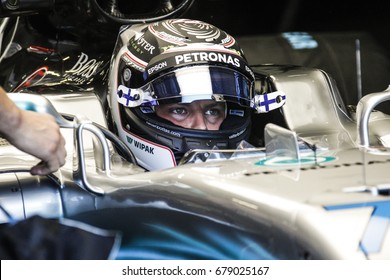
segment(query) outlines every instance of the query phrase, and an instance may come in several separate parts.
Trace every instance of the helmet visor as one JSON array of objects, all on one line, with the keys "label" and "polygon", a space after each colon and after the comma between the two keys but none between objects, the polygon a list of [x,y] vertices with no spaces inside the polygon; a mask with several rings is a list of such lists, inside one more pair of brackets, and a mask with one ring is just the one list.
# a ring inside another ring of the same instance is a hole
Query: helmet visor
[{"label": "helmet visor", "polygon": [[189,103],[198,100],[205,100],[226,101],[235,102],[249,107],[252,96],[253,84],[246,76],[237,71],[227,68],[215,66],[194,66],[190,67],[184,67],[158,77],[139,89],[134,89],[126,88],[122,86],[118,87],[118,101],[122,104],[128,107],[145,106],[152,106],[170,103]]}]

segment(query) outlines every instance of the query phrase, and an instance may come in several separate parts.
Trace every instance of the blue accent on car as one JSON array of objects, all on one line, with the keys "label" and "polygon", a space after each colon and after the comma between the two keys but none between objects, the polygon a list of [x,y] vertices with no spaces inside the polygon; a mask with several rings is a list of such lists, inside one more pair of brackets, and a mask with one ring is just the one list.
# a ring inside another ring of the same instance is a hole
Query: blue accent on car
[{"label": "blue accent on car", "polygon": [[365,231],[361,241],[360,247],[363,252],[367,255],[371,253],[376,253],[380,252],[381,247],[389,227],[390,221],[390,200],[386,200],[382,201],[365,202],[361,203],[347,204],[328,206],[323,207],[329,211],[348,209],[355,208],[359,208],[372,207],[373,209],[371,217],[368,223]]}]

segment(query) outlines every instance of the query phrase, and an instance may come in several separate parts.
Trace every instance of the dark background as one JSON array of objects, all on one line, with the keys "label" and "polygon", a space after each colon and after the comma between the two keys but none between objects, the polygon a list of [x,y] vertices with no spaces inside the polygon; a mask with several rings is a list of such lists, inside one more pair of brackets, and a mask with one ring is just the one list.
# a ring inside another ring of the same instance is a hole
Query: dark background
[{"label": "dark background", "polygon": [[366,31],[371,33],[389,47],[389,35],[390,19],[389,15],[390,3],[386,1],[373,0],[360,3],[358,1],[332,0],[325,1],[311,0],[272,0],[268,1],[258,0],[195,0],[194,4],[186,16],[206,21],[228,31],[234,36],[261,34],[266,34],[290,31]]},{"label": "dark background", "polygon": [[[335,79],[346,105],[356,105],[360,96],[373,92],[385,90],[390,84],[390,22],[389,9],[390,3],[386,1],[373,0],[360,3],[356,1],[347,1],[283,0],[261,1],[235,0],[195,0],[194,4],[184,17],[202,20],[215,25],[233,35],[241,45],[250,64],[262,64],[266,63],[299,65],[324,69]],[[308,32],[319,45],[316,49],[296,50],[281,36],[282,32],[304,32]],[[357,60],[357,42],[360,47],[360,69]],[[358,75],[359,70],[362,75],[359,82]],[[359,84],[362,90],[358,92]]]}]

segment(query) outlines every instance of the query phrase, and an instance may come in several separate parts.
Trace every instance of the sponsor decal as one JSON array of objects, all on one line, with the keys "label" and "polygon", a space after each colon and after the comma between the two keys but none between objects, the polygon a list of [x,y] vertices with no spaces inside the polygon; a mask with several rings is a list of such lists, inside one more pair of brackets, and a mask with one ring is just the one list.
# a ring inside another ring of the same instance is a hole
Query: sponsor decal
[{"label": "sponsor decal", "polygon": [[221,41],[221,42],[224,46],[224,47],[228,48],[233,46],[235,43],[235,42],[234,38],[228,35],[226,35],[228,36]]},{"label": "sponsor decal", "polygon": [[154,154],[154,147],[152,147],[136,140],[128,136],[126,136],[127,142],[134,147],[141,150],[146,152],[150,154]]},{"label": "sponsor decal", "polygon": [[160,72],[171,67],[179,66],[184,66],[190,64],[199,64],[203,63],[218,64],[223,64],[230,65],[235,68],[239,68],[241,72],[249,74],[249,79],[254,79],[254,73],[247,65],[245,60],[240,55],[240,54],[231,50],[227,50],[220,46],[219,47],[215,46],[211,48],[204,49],[204,45],[203,48],[193,47],[189,48],[185,47],[176,48],[176,50],[167,49],[158,61],[151,63],[146,66],[145,79],[152,76],[156,75]]},{"label": "sponsor decal", "polygon": [[168,65],[167,61],[163,61],[163,62],[158,63],[147,70],[149,75],[151,75],[153,72],[163,69],[163,68],[168,66]]},{"label": "sponsor decal", "polygon": [[175,36],[169,34],[163,31],[161,32],[157,32],[151,28],[152,32],[158,37],[163,40],[167,42],[176,44],[180,45],[184,45],[185,43],[190,41],[188,38]]},{"label": "sponsor decal", "polygon": [[233,134],[229,136],[229,139],[232,139],[237,137],[243,134],[246,130],[247,129],[244,129],[239,132],[234,134]]},{"label": "sponsor decal", "polygon": [[150,114],[155,112],[154,107],[148,106],[140,106],[140,108],[141,112],[146,114]]},{"label": "sponsor decal", "polygon": [[137,45],[135,40],[133,39],[132,38],[129,42],[129,44],[132,48],[132,51],[134,51],[141,54],[143,53],[143,50]]},{"label": "sponsor decal", "polygon": [[155,46],[150,43],[142,36],[142,37],[131,39],[129,42],[135,51],[142,54],[145,51],[152,55],[153,55],[153,51],[155,50]]},{"label": "sponsor decal", "polygon": [[153,52],[155,48],[155,46],[154,46],[145,40],[144,37],[141,37],[136,40],[137,45],[138,45],[143,48],[143,49],[151,54],[153,54]]},{"label": "sponsor decal", "polygon": [[147,125],[151,126],[165,133],[173,135],[177,137],[181,137],[181,134],[179,132],[168,130],[170,129],[165,128],[149,122],[147,122]]},{"label": "sponsor decal", "polygon": [[246,64],[245,67],[245,69],[251,76],[255,81],[255,76],[252,70],[251,68],[250,70],[250,66],[249,68]]},{"label": "sponsor decal", "polygon": [[255,163],[255,165],[264,166],[281,166],[302,165],[310,165],[318,163],[327,163],[336,160],[336,158],[332,156],[304,156],[299,159],[297,159],[286,157],[280,157],[266,158],[259,161]]},{"label": "sponsor decal", "polygon": [[130,148],[136,157],[139,164],[145,168],[149,170],[156,170],[168,168],[176,166],[176,161],[174,155],[170,149],[161,145],[159,145],[127,132],[124,133],[125,137],[127,146]]},{"label": "sponsor decal", "polygon": [[229,115],[233,115],[241,117],[245,116],[244,115],[244,110],[234,109],[230,109],[229,111]]},{"label": "sponsor decal", "polygon": [[218,62],[230,64],[237,67],[241,67],[240,60],[237,58],[225,53],[209,52],[191,52],[193,53],[188,53],[175,56],[175,61],[176,65],[179,65],[185,63],[199,62],[206,61]]},{"label": "sponsor decal", "polygon": [[70,80],[77,82],[82,83],[86,81],[96,74],[99,68],[104,62],[105,61],[99,61],[95,59],[90,59],[87,54],[83,53],[81,53],[79,58],[78,60],[70,70],[66,71],[64,77]]}]

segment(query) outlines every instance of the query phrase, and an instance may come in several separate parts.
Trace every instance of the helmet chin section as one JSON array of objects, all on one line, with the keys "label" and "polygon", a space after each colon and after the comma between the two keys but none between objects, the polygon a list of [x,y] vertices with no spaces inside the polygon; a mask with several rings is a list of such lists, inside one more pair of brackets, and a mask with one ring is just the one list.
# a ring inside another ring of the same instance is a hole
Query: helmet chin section
[{"label": "helmet chin section", "polygon": [[234,119],[232,121],[229,117],[224,121],[230,123],[223,126],[231,127],[215,131],[189,129],[176,126],[165,120],[158,117],[153,113],[147,114],[143,113],[139,108],[126,108],[122,114],[122,138],[137,157],[137,161],[145,168],[149,170],[161,169],[176,166],[186,152],[193,149],[235,149],[242,140],[248,139],[250,128],[250,118],[241,118],[240,116],[241,121],[237,121],[236,116],[230,117]]},{"label": "helmet chin section", "polygon": [[168,168],[176,166],[176,161],[174,153],[167,147],[162,145],[157,144],[140,137],[123,129],[121,138],[125,140],[126,145],[130,148],[136,157],[139,164],[144,168],[148,170],[159,170]]}]

